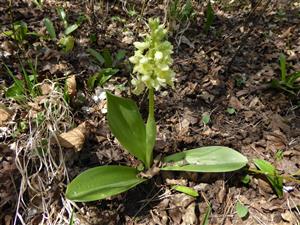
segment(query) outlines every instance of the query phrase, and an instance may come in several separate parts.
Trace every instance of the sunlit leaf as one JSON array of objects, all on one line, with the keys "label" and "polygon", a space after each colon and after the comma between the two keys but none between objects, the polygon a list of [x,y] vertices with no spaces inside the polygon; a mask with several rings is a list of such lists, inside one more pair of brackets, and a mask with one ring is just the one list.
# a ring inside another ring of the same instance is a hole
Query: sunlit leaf
[{"label": "sunlit leaf", "polygon": [[160,169],[164,170],[187,171],[198,172],[227,172],[237,170],[245,166],[248,162],[247,158],[238,152],[230,148],[221,146],[210,146],[208,147],[203,147],[195,149],[185,151],[168,156],[163,159],[166,165]]},{"label": "sunlit leaf", "polygon": [[265,174],[268,180],[272,186],[278,196],[281,197],[283,196],[283,178],[279,176],[278,177],[278,173],[275,167],[270,163],[264,160],[260,159],[258,159],[253,160],[253,161],[258,168]]},{"label": "sunlit leaf", "polygon": [[123,147],[140,160],[146,164],[146,128],[135,102],[129,99],[124,98],[116,96],[107,92],[108,108],[108,123],[111,131],[118,140]]},{"label": "sunlit leaf", "polygon": [[173,189],[180,192],[184,193],[193,197],[198,197],[199,195],[197,191],[192,188],[180,185],[176,185],[171,188]]},{"label": "sunlit leaf", "polygon": [[241,218],[245,218],[248,214],[248,208],[244,205],[238,201],[236,204],[236,211],[239,217]]},{"label": "sunlit leaf", "polygon": [[202,122],[205,124],[203,125],[207,125],[210,121],[210,114],[206,113],[203,113],[202,118]]},{"label": "sunlit leaf", "polygon": [[73,49],[74,45],[75,42],[74,37],[70,36],[66,36],[66,37],[61,38],[59,42],[59,43],[62,47],[65,52],[69,52]]},{"label": "sunlit leaf", "polygon": [[110,165],[108,166],[101,166],[89,169],[85,171],[76,177],[72,182],[68,184],[66,192],[66,197],[70,200],[81,202],[85,202],[98,200],[106,198],[126,191],[141,183],[146,180],[137,177],[138,171],[134,168],[129,167],[125,166],[114,166]]},{"label": "sunlit leaf", "polygon": [[68,35],[75,31],[77,28],[78,30],[79,25],[78,24],[74,24],[69,26],[65,29],[65,32],[64,30],[65,35]]},{"label": "sunlit leaf", "polygon": [[54,40],[56,39],[56,34],[54,26],[52,22],[49,18],[45,18],[44,21],[44,23],[49,34],[51,39]]}]

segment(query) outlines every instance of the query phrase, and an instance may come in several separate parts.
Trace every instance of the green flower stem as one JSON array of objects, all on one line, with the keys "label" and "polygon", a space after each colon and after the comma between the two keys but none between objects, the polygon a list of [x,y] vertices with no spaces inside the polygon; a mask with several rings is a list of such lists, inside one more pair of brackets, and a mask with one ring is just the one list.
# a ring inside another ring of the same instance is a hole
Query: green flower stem
[{"label": "green flower stem", "polygon": [[153,162],[153,149],[155,144],[156,138],[156,125],[154,115],[154,89],[152,88],[150,88],[148,94],[149,106],[148,117],[146,125],[146,160],[145,165],[148,170],[151,166]]},{"label": "green flower stem", "polygon": [[148,121],[149,119],[150,118],[154,118],[154,90],[155,89],[151,88],[150,87],[148,95],[149,104]]}]

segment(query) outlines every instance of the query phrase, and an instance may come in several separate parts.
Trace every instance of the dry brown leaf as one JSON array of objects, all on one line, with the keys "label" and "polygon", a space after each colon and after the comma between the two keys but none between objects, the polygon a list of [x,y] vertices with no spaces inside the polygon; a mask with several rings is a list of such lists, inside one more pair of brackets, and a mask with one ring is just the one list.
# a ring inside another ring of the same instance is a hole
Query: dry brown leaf
[{"label": "dry brown leaf", "polygon": [[77,127],[65,133],[60,134],[58,137],[60,145],[66,148],[72,148],[76,150],[76,151],[80,151],[85,141],[85,139],[89,132],[89,129],[86,122],[84,122]]},{"label": "dry brown leaf", "polygon": [[195,209],[196,203],[194,202],[192,203],[187,207],[183,216],[182,217],[183,222],[180,224],[185,225],[189,225],[198,224],[197,218],[196,216]]},{"label": "dry brown leaf", "polygon": [[9,120],[12,115],[12,112],[5,106],[0,104],[0,125],[1,125],[8,120]]},{"label": "dry brown leaf", "polygon": [[66,80],[66,84],[67,92],[70,96],[75,96],[76,94],[77,89],[76,88],[77,84],[76,86],[76,80],[75,75],[71,75],[73,76],[69,76]]},{"label": "dry brown leaf", "polygon": [[245,109],[245,107],[239,100],[239,99],[233,96],[232,96],[229,101],[229,106],[235,108],[237,110]]},{"label": "dry brown leaf", "polygon": [[48,95],[52,90],[52,86],[49,84],[45,83],[41,85],[40,88],[42,95]]}]

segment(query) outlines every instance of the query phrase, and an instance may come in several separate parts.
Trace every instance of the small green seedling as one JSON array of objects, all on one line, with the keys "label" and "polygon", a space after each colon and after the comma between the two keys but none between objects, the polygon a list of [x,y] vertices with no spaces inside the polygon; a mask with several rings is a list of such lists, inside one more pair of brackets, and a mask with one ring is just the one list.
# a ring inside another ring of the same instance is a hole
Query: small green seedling
[{"label": "small green seedling", "polygon": [[267,178],[278,197],[282,197],[283,195],[283,179],[278,173],[275,167],[270,163],[264,160],[260,159],[256,159],[255,158],[254,163],[256,166]]},{"label": "small green seedling", "polygon": [[145,42],[134,42],[136,49],[135,54],[129,60],[134,64],[132,84],[135,86],[134,93],[141,94],[147,89],[149,102],[148,109],[148,117],[145,124],[144,121],[135,102],[130,99],[119,97],[107,92],[107,106],[108,110],[107,114],[108,124],[112,133],[119,142],[121,146],[138,159],[143,166],[136,168],[127,166],[113,165],[100,166],[86,170],[68,184],[66,192],[66,197],[71,200],[79,202],[85,202],[98,200],[122,193],[151,178],[161,170],[178,171],[203,172],[227,172],[237,170],[243,167],[248,163],[247,158],[231,148],[220,146],[212,146],[204,147],[188,150],[165,157],[160,160],[153,160],[153,151],[156,139],[156,124],[154,116],[154,90],[160,90],[160,88],[169,85],[173,87],[175,73],[171,69],[172,60],[171,55],[173,46],[166,39],[167,32],[163,25],[160,25],[159,19],[149,19],[150,34],[146,35]]},{"label": "small green seedling", "polygon": [[178,31],[178,29],[183,31],[187,29],[191,22],[195,18],[196,14],[191,0],[172,0],[174,1],[170,1],[168,8],[168,14],[167,12],[169,24],[169,30],[174,31]]},{"label": "small green seedling", "polygon": [[[63,24],[64,28],[64,30],[62,36],[58,41],[57,43],[65,52],[69,52],[72,51],[73,47],[74,47],[75,39],[71,34],[72,33],[78,29],[82,22],[86,19],[85,16],[79,16],[76,22],[76,23],[69,25],[66,13],[63,8],[59,8],[58,7],[57,12]],[[44,18],[44,24],[48,32],[51,39],[51,40],[55,41],[57,40],[57,36],[53,22],[48,18]]]},{"label": "small green seedling", "polygon": [[228,107],[226,111],[227,113],[231,115],[236,114],[236,110],[234,108],[230,107]]},{"label": "small green seedling", "polygon": [[208,225],[209,223],[209,217],[211,213],[212,210],[211,205],[210,203],[207,203],[207,207],[203,220],[201,224],[204,225]]},{"label": "small green seedling", "polygon": [[120,70],[116,69],[110,68],[106,68],[96,73],[88,79],[87,84],[87,86],[90,91],[94,89],[95,86],[102,86],[114,75]]},{"label": "small green seedling", "polygon": [[300,71],[292,73],[288,75],[287,73],[286,58],[284,54],[281,54],[279,59],[280,63],[280,65],[281,75],[280,80],[276,79],[273,79],[271,82],[271,87],[273,88],[280,89],[292,95],[298,95],[300,90]]},{"label": "small green seedling", "polygon": [[205,21],[204,26],[204,30],[206,34],[208,33],[214,21],[215,15],[215,13],[214,12],[210,1],[208,1],[208,2],[205,13],[206,18]]},{"label": "small green seedling", "polygon": [[99,86],[98,85],[102,86],[114,75],[120,70],[115,67],[118,67],[120,63],[125,57],[126,52],[123,50],[119,50],[114,56],[106,49],[104,49],[101,53],[94,49],[90,48],[87,51],[93,59],[94,63],[95,63],[100,66],[104,66],[105,68],[100,71],[96,73],[88,79],[87,84],[89,90],[93,90],[95,86]]},{"label": "small green seedling", "polygon": [[204,125],[208,125],[210,123],[211,119],[210,114],[205,112],[205,113],[202,114],[202,121]]},{"label": "small green seedling", "polygon": [[276,161],[279,161],[283,159],[284,155],[284,151],[280,149],[278,149],[275,154],[275,157]]},{"label": "small green seedling", "polygon": [[16,77],[8,66],[4,64],[8,74],[12,79],[13,80],[13,84],[6,90],[5,95],[8,98],[12,98],[18,101],[22,101],[27,97],[35,97],[39,95],[40,95],[40,91],[38,87],[35,85],[38,83],[37,78],[38,77],[37,70],[37,62],[34,66],[32,62],[28,62],[28,66],[30,67],[30,70],[26,70],[23,64],[21,62],[20,65],[21,74],[23,75],[22,79],[17,79]]},{"label": "small green seedling", "polygon": [[11,30],[4,31],[3,34],[10,37],[11,38],[20,44],[24,42],[28,36],[32,35],[37,36],[37,33],[33,32],[29,32],[27,24],[23,21],[17,21],[13,23],[12,26]]},{"label": "small green seedling", "polygon": [[169,7],[168,11],[169,17],[170,19],[175,20],[180,23],[188,21],[193,19],[196,14],[192,5],[191,0],[181,1],[183,0],[173,0],[175,1],[171,1]]},{"label": "small green seedling", "polygon": [[235,207],[237,214],[241,219],[244,219],[249,215],[249,211],[247,207],[239,201],[236,203],[236,207]]},{"label": "small green seedling", "polygon": [[241,182],[246,185],[248,185],[250,183],[251,179],[249,175],[248,174],[246,175],[243,177],[242,176]]}]

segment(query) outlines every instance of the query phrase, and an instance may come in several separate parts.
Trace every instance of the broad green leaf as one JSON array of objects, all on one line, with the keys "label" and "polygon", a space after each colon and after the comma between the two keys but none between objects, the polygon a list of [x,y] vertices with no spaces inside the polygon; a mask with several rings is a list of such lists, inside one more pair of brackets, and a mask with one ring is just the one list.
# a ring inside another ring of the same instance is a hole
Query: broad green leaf
[{"label": "broad green leaf", "polygon": [[185,151],[168,156],[163,159],[163,162],[165,162],[166,166],[162,167],[161,170],[188,171],[195,172],[227,172],[237,170],[245,166],[248,162],[247,158],[238,152],[230,148],[221,146],[211,146],[207,147],[203,147]]},{"label": "broad green leaf", "polygon": [[44,23],[49,34],[51,39],[54,40],[57,38],[54,26],[52,22],[49,18],[45,18],[44,21]]},{"label": "broad green leaf", "polygon": [[199,195],[197,191],[192,188],[180,185],[176,185],[171,188],[173,189],[180,192],[184,193],[193,197],[198,197]]},{"label": "broad green leaf", "polygon": [[124,98],[116,96],[107,92],[108,122],[110,129],[113,134],[118,140],[123,147],[129,152],[135,156],[145,164],[146,164],[146,130],[145,125],[137,107],[135,102],[129,99]]},{"label": "broad green leaf", "polygon": [[244,218],[248,215],[248,208],[244,205],[238,201],[236,204],[236,211],[239,217],[243,219]]},{"label": "broad green leaf", "polygon": [[64,30],[65,35],[68,35],[75,31],[77,28],[78,30],[79,25],[78,24],[74,24],[69,26],[65,29],[65,32]]},{"label": "broad green leaf", "polygon": [[281,197],[283,196],[283,178],[279,176],[275,167],[270,163],[264,160],[258,159],[254,159],[256,160],[253,160],[255,164],[258,168],[260,170],[265,174],[268,180],[272,186],[278,196]]},{"label": "broad green leaf", "polygon": [[91,48],[88,48],[87,51],[90,55],[94,57],[98,62],[98,63],[103,64],[105,61],[102,55],[97,51]]},{"label": "broad green leaf", "polygon": [[66,192],[66,197],[70,200],[78,202],[85,202],[98,200],[106,198],[126,191],[141,183],[146,180],[137,177],[138,172],[135,168],[124,166],[116,166],[111,165],[107,166],[101,166],[89,169],[85,171],[76,177],[72,182],[68,184]]}]

